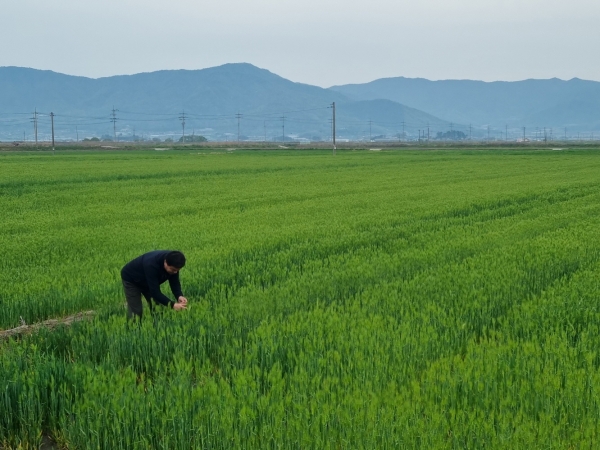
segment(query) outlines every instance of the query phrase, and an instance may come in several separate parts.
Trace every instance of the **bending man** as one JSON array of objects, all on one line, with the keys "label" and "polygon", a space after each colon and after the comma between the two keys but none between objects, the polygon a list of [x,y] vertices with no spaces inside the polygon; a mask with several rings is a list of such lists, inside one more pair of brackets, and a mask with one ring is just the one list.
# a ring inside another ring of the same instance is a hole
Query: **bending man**
[{"label": "bending man", "polygon": [[[178,251],[160,250],[146,253],[127,263],[121,270],[121,274],[128,310],[128,319],[138,316],[141,321],[143,310],[141,297],[143,294],[152,312],[151,298],[157,303],[178,310],[186,309],[187,299],[183,296],[179,279],[179,270],[184,267],[186,261],[184,254]],[[172,301],[160,291],[160,285],[168,280],[171,290],[178,302]]]}]

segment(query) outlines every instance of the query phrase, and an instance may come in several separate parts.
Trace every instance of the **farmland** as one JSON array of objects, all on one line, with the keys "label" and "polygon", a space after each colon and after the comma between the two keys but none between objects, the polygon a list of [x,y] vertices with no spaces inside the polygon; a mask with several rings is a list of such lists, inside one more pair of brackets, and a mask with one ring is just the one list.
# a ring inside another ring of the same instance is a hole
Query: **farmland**
[{"label": "farmland", "polygon": [[[52,438],[57,448],[106,449],[272,448],[311,449],[426,448],[597,448],[600,443],[600,227],[600,150],[503,150],[343,151],[334,156],[325,151],[231,151],[189,148],[177,151],[59,151],[55,156],[43,153],[0,153],[0,330],[94,309],[94,319],[0,343],[0,445],[9,448],[38,448],[42,439]],[[186,312],[163,311],[135,326],[127,326],[119,271],[126,262],[144,252],[160,248],[182,250],[189,261],[181,273],[182,287],[191,304]]]}]

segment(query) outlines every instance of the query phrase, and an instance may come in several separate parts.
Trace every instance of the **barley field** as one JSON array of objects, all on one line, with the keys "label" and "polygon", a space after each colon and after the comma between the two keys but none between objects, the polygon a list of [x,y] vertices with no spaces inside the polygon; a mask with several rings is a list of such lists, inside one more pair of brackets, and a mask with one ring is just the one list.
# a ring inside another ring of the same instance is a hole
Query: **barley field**
[{"label": "barley field", "polygon": [[[33,449],[50,440],[56,449],[538,449],[598,448],[600,444],[600,149],[572,150],[512,149],[341,151],[335,156],[324,150],[234,151],[188,148],[168,151],[77,151],[0,153],[0,331],[93,309],[93,319],[0,342],[0,449]],[[147,308],[141,326],[127,324],[119,269],[136,256],[154,249],[183,250],[189,262],[181,272],[182,290],[189,300],[189,310],[178,312],[161,308],[152,317]]]}]

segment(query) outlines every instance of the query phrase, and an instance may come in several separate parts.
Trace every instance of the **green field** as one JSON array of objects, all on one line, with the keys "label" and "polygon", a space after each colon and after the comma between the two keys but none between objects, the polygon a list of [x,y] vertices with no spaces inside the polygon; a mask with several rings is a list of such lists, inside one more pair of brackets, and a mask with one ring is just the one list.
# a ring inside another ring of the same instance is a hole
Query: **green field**
[{"label": "green field", "polygon": [[[253,448],[333,449],[600,448],[600,150],[504,150],[340,151],[334,158],[329,151],[232,151],[188,148],[176,151],[58,151],[55,157],[46,153],[0,153],[0,330],[93,309],[95,319],[55,330],[0,342],[0,448],[36,448],[49,437],[59,449],[208,449]],[[191,302],[188,311],[163,310],[154,317],[146,315],[141,327],[127,326],[119,271],[128,260],[153,249],[180,249],[189,261],[181,273],[183,292]]]}]

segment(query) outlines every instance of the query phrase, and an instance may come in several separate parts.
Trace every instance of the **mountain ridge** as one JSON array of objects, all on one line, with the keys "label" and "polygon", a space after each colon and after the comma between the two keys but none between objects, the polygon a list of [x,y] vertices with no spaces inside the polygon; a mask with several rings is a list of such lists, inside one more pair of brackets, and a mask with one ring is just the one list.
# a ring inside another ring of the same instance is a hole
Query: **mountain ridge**
[{"label": "mountain ridge", "polygon": [[[26,68],[0,68],[0,112],[6,114],[36,109],[47,113],[52,111],[56,114],[55,125],[60,135],[73,137],[81,131],[82,135],[113,135],[111,115],[114,106],[118,132],[123,137],[141,133],[176,136],[180,129],[183,134],[181,117],[186,113],[186,129],[198,130],[212,139],[223,140],[237,139],[238,121],[236,115],[240,114],[240,135],[245,138],[275,140],[284,134],[306,139],[330,139],[331,102],[348,105],[355,103],[342,94],[319,87],[288,80],[267,70],[245,63],[232,63],[202,70],[167,70],[94,79]],[[393,124],[374,124],[374,133],[381,135],[392,135],[399,132],[401,121],[413,123],[429,122],[443,128],[443,122],[431,115],[393,102],[384,106],[398,122]],[[364,135],[364,128],[370,118],[363,115],[360,109],[352,108],[352,115],[340,109],[338,119],[345,123],[339,123],[337,137],[354,139]],[[30,126],[27,118],[12,123],[11,132],[19,136],[28,131],[20,131]],[[0,121],[0,136],[8,134]]]},{"label": "mountain ridge", "polygon": [[[581,129],[597,129],[600,125],[600,82],[585,80],[575,77],[568,80],[562,80],[556,77],[547,79],[529,79],[518,81],[440,80],[434,81],[421,78],[387,77],[366,83],[331,86],[329,89],[342,93],[354,100],[371,100],[377,98],[385,98],[425,112],[445,120],[472,124],[478,127],[490,125],[500,128],[504,126],[514,127],[525,126],[564,126],[568,125]],[[587,110],[586,114],[580,113]]]},{"label": "mountain ridge", "polygon": [[[508,128],[509,138],[521,136],[521,129],[566,128],[573,132],[600,129],[600,83],[575,77],[569,80],[557,79],[510,81],[446,80],[434,81],[423,78],[389,77],[365,83],[339,85],[325,88],[288,80],[268,70],[246,63],[230,63],[201,70],[177,69],[94,78],[15,66],[0,67],[0,139],[13,139],[32,134],[31,116],[35,108],[42,113],[38,128],[43,137],[49,133],[49,111],[55,112],[55,127],[60,139],[73,139],[77,136],[112,136],[115,130],[124,139],[141,135],[179,138],[183,131],[181,118],[185,117],[187,133],[205,134],[211,140],[230,140],[239,138],[257,140],[297,139],[328,140],[331,136],[331,102],[337,102],[337,139],[369,139],[375,137],[414,139],[428,131],[434,136],[438,132],[457,130],[477,138],[485,138],[489,126],[495,139]],[[118,124],[113,129],[112,108]]]}]

